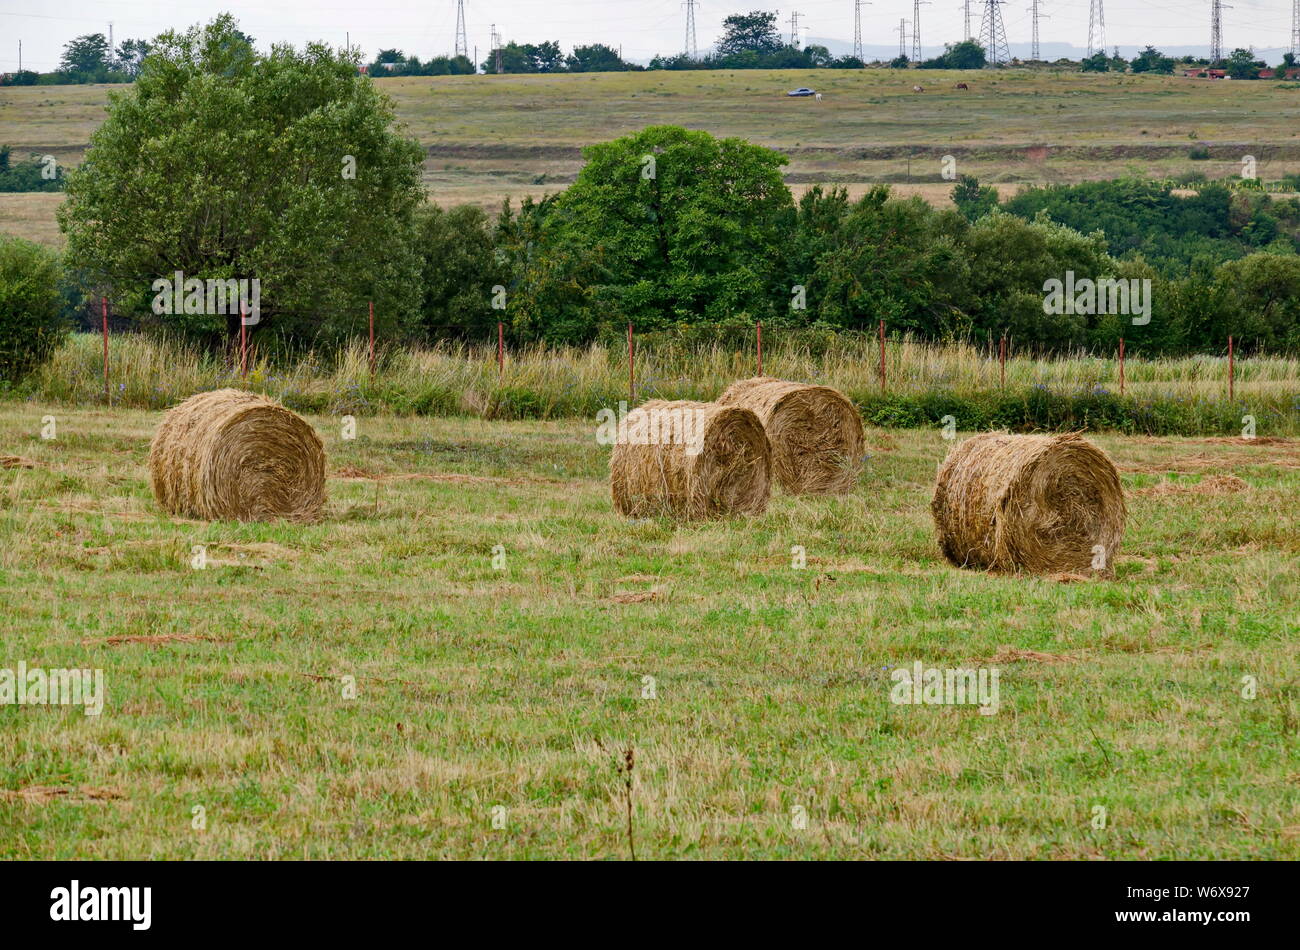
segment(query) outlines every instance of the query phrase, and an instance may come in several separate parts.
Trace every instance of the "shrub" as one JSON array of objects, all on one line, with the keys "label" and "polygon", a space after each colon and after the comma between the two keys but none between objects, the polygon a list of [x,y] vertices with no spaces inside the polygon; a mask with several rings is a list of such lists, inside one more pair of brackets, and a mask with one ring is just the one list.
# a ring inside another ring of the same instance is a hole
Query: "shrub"
[{"label": "shrub", "polygon": [[59,289],[60,268],[55,255],[39,245],[17,238],[0,235],[0,386],[10,386],[28,372],[46,361],[63,339],[69,329],[61,314],[62,298]]}]

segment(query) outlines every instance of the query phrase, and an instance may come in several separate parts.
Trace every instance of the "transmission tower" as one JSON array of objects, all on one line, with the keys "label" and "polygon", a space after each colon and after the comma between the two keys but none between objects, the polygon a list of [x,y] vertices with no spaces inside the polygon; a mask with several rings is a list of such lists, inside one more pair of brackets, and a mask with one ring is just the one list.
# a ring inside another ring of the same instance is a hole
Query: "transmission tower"
[{"label": "transmission tower", "polygon": [[469,49],[467,39],[464,9],[464,0],[458,0],[455,51],[455,56],[468,56]]},{"label": "transmission tower", "polygon": [[1035,61],[1041,61],[1041,51],[1039,21],[1042,18],[1046,18],[1046,16],[1040,12],[1040,0],[1032,0],[1032,4],[1027,11],[1031,13],[1032,23],[1032,48],[1031,59]]},{"label": "transmission tower", "polygon": [[963,9],[964,7],[964,20],[963,41],[974,39],[971,29],[971,0],[964,0]]},{"label": "transmission tower", "polygon": [[900,34],[900,57],[906,59],[907,57],[907,25],[908,21],[904,18],[900,18],[900,26],[898,30]]},{"label": "transmission tower", "polygon": [[796,49],[800,46],[798,22],[801,15],[798,11],[792,11],[790,20],[791,28],[791,36],[790,45]]},{"label": "transmission tower", "polygon": [[1221,0],[1212,0],[1211,65],[1219,64],[1223,58],[1222,23],[1222,11],[1225,7]]},{"label": "transmission tower", "polygon": [[[860,61],[863,61],[863,51],[861,17],[861,7],[864,5],[870,5],[869,0],[854,0],[855,33],[854,44],[854,57]],[[1300,4],[1300,0],[1296,0],[1296,4]]]},{"label": "transmission tower", "polygon": [[495,63],[495,72],[500,75],[503,71],[501,37],[493,23],[490,29],[490,40],[491,50]]},{"label": "transmission tower", "polygon": [[683,5],[686,9],[685,44],[684,54],[690,59],[695,60],[699,59],[696,26],[695,8],[699,5],[700,0],[685,0]]},{"label": "transmission tower", "polygon": [[989,64],[993,66],[1003,65],[1010,61],[1009,46],[1004,23],[1000,7],[1003,5],[1003,0],[984,0],[984,11],[981,24],[980,41],[986,52]]},{"label": "transmission tower", "polygon": [[1293,0],[1293,8],[1291,38],[1291,52],[1293,56],[1300,57],[1300,0]]},{"label": "transmission tower", "polygon": [[1088,56],[1105,52],[1105,32],[1103,0],[1091,0],[1090,7],[1089,30],[1087,52]]},{"label": "transmission tower", "polygon": [[914,0],[914,11],[912,37],[913,61],[920,62],[922,58],[921,47],[920,8],[922,4],[929,4],[932,0]]}]

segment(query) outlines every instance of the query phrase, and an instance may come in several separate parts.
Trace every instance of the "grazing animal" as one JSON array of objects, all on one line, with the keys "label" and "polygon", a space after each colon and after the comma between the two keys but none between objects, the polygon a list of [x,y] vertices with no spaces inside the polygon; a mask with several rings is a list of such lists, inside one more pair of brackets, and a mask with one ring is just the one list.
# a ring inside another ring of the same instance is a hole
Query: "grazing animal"
[{"label": "grazing animal", "polygon": [[913,89],[914,93],[920,93],[924,92],[924,88],[919,85],[914,85]]},{"label": "grazing animal", "polygon": [[960,82],[956,84],[956,90],[964,90],[969,91],[969,85],[964,82]]},{"label": "grazing animal", "polygon": [[815,100],[820,102],[823,98],[823,94],[819,92],[815,94]]}]

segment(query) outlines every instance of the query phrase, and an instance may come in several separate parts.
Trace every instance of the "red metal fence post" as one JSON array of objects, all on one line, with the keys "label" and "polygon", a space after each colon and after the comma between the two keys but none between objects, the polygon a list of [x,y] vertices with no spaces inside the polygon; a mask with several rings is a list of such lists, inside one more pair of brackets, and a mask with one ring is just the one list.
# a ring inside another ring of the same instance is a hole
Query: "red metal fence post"
[{"label": "red metal fence post", "polygon": [[245,318],[245,304],[241,298],[240,307],[240,354],[241,376],[245,381],[247,377],[247,324]]},{"label": "red metal fence post", "polygon": [[763,377],[762,358],[762,323],[758,320],[757,327],[757,376]]},{"label": "red metal fence post", "polygon": [[1005,388],[1005,377],[1007,349],[1007,339],[1004,333],[1000,340],[999,350],[1000,366],[1000,387]]},{"label": "red metal fence post", "polygon": [[1235,374],[1234,351],[1234,343],[1232,335],[1228,336],[1228,358],[1229,380],[1229,396],[1230,402],[1234,400],[1235,396]]},{"label": "red metal fence post", "polygon": [[1119,341],[1119,380],[1121,397],[1125,392],[1125,342],[1122,336]]},{"label": "red metal fence post", "polygon": [[629,389],[630,403],[635,403],[635,382],[634,359],[635,350],[634,346],[633,325],[630,321],[628,324],[628,349],[629,371]]},{"label": "red metal fence post", "polygon": [[880,369],[880,384],[882,393],[886,392],[886,358],[885,335],[885,322],[882,318],[879,322]]},{"label": "red metal fence post", "polygon": [[369,369],[372,382],[375,369],[375,338],[374,315],[374,308],[373,301],[369,301]]},{"label": "red metal fence post", "polygon": [[103,348],[104,388],[106,402],[110,401],[109,367],[108,344],[108,324],[106,298],[101,295],[101,305]]}]

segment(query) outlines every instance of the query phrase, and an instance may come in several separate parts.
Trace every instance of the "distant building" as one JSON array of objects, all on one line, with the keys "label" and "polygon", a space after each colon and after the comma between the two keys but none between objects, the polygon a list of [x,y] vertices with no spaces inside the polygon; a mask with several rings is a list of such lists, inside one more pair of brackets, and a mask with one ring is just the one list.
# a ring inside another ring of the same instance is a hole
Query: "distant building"
[{"label": "distant building", "polygon": [[1188,78],[1227,79],[1227,72],[1223,69],[1214,69],[1202,67],[1196,67],[1183,70],[1183,75]]}]

